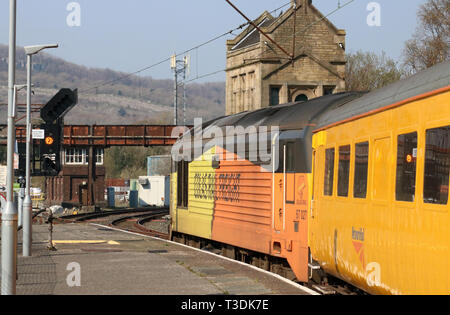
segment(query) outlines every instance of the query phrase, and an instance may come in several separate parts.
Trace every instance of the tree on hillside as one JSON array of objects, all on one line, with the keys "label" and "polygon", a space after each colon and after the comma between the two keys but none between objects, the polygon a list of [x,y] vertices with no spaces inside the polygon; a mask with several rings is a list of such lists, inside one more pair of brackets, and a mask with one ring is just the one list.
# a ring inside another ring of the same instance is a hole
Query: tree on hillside
[{"label": "tree on hillside", "polygon": [[430,67],[438,63],[448,60],[450,55],[450,0],[428,0],[425,4],[421,5],[417,13],[419,21],[419,25],[415,32],[410,40],[406,42],[403,54],[405,67],[408,72],[412,74],[416,72]]},{"label": "tree on hillside", "polygon": [[369,91],[377,89],[399,80],[402,77],[403,73],[398,67],[396,62],[387,56],[384,51],[380,56],[374,53],[358,51],[359,52],[347,54],[346,73],[346,89],[349,91]]}]

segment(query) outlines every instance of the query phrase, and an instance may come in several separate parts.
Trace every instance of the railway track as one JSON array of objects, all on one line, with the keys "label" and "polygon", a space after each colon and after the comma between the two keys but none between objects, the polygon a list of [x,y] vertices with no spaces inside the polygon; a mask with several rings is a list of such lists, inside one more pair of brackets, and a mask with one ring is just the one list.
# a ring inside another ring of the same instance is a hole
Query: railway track
[{"label": "railway track", "polygon": [[[106,211],[97,212],[62,216],[55,220],[64,223],[73,223],[99,219],[113,216],[131,214],[138,214],[143,215],[153,213],[167,208],[159,207],[154,207],[150,208],[146,207],[144,208],[126,209]],[[167,211],[169,210],[164,210]]]},{"label": "railway track", "polygon": [[151,236],[154,236],[166,239],[170,239],[170,235],[169,232],[166,233],[152,229],[150,229],[144,225],[148,222],[155,220],[155,218],[153,217],[144,217],[137,221],[137,222],[135,225],[135,227],[144,233],[151,233]]},{"label": "railway track", "polygon": [[[164,207],[144,207],[146,208],[125,209],[105,211],[90,213],[67,215],[55,218],[53,222],[55,224],[78,223],[92,221],[114,227],[118,227],[125,230],[165,239],[169,239],[169,232],[163,232],[146,227],[146,224],[165,215],[169,214],[169,209]],[[44,212],[44,216],[35,222],[42,224],[46,223],[47,216],[45,215],[45,211],[41,211],[34,215],[33,219]]]},{"label": "railway track", "polygon": [[109,225],[115,227],[132,232],[139,233],[144,235],[158,237],[164,239],[169,239],[169,234],[146,227],[146,223],[150,222],[156,219],[159,219],[169,213],[168,209],[162,209],[149,214],[136,214],[134,215],[121,217],[112,221]]}]

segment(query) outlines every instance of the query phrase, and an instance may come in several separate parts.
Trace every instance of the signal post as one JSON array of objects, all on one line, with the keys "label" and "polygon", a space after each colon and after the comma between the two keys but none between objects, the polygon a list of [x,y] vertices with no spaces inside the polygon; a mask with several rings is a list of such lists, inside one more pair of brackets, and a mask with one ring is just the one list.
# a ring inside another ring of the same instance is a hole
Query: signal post
[{"label": "signal post", "polygon": [[[60,169],[60,148],[63,125],[63,118],[77,102],[78,98],[77,94],[77,90],[62,89],[40,110],[41,117],[46,123],[40,126],[44,131],[44,139],[41,143],[40,149],[41,161],[40,174],[48,176],[56,176]],[[26,194],[23,206],[23,256],[27,257],[31,256],[32,240],[32,203],[30,195],[30,159],[31,155],[30,151],[31,135],[31,122],[27,124],[27,152],[26,169],[27,183]]]}]

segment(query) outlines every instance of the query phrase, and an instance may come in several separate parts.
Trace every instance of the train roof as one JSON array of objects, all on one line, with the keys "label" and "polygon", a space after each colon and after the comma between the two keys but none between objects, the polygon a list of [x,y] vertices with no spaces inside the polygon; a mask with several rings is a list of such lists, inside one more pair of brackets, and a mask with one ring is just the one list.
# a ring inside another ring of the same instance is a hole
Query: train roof
[{"label": "train roof", "polygon": [[450,85],[450,61],[437,65],[412,76],[389,85],[385,87],[369,93],[363,92],[347,92],[329,95],[302,102],[291,103],[268,107],[253,111],[248,111],[217,118],[204,123],[200,126],[196,126],[184,134],[180,141],[185,137],[192,137],[194,132],[199,132],[199,127],[204,134],[217,127],[223,130],[223,135],[227,126],[255,127],[268,126],[278,126],[280,130],[301,130],[311,126],[316,131],[345,120],[360,115],[406,100],[419,95],[445,87]]},{"label": "train roof", "polygon": [[[329,95],[311,100],[306,102],[299,102],[273,106],[249,112],[242,112],[228,116],[224,116],[207,122],[202,125],[203,133],[207,133],[212,128],[218,128],[223,129],[228,126],[239,126],[246,128],[251,126],[258,128],[265,125],[269,128],[272,126],[278,126],[280,130],[300,130],[314,123],[314,120],[322,113],[328,109],[340,106],[362,96],[362,92],[349,92]],[[189,133],[192,137],[192,132],[198,132],[198,130],[191,129]]]},{"label": "train roof", "polygon": [[[316,121],[321,114],[332,108],[336,108],[360,97],[364,94],[361,92],[348,92],[343,93],[328,95],[305,102],[299,102],[269,107],[250,112],[244,112],[222,117],[206,122],[201,125],[196,125],[182,136],[178,140],[174,146],[176,154],[181,156],[184,159],[190,156],[190,159],[196,159],[198,154],[203,154],[204,150],[197,150],[200,146],[210,148],[212,138],[218,141],[217,137],[227,138],[245,134],[273,132],[272,127],[277,127],[281,133],[279,139],[298,139],[301,148],[299,151],[295,162],[299,169],[306,173],[311,171],[311,135]],[[261,166],[265,168],[269,167],[268,171],[271,171],[272,166],[262,163]],[[228,131],[228,127],[235,127]],[[195,134],[198,138],[193,140]],[[271,140],[271,137],[266,139]]]},{"label": "train roof", "polygon": [[347,119],[368,113],[372,111],[377,110],[426,93],[450,86],[450,60],[420,72],[408,78],[396,82],[385,87],[366,94],[359,98],[328,111],[321,116],[317,123],[316,131],[338,123]]}]

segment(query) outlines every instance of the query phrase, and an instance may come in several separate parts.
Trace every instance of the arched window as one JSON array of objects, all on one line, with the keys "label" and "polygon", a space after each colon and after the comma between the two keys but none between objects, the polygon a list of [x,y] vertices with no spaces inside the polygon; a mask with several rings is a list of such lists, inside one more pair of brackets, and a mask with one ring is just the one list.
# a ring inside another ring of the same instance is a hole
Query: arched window
[{"label": "arched window", "polygon": [[297,97],[296,95],[295,102],[303,102],[308,101],[308,97],[304,94],[299,94]]}]

